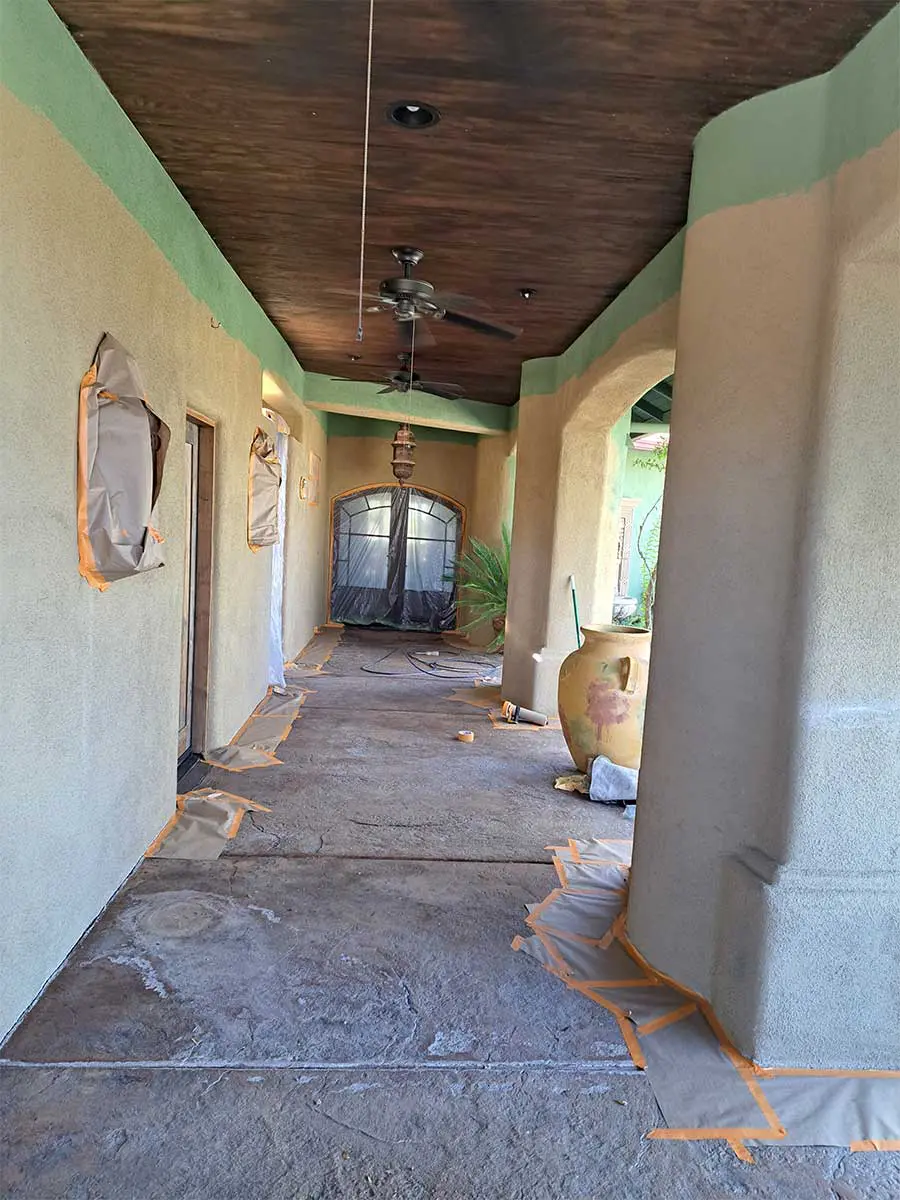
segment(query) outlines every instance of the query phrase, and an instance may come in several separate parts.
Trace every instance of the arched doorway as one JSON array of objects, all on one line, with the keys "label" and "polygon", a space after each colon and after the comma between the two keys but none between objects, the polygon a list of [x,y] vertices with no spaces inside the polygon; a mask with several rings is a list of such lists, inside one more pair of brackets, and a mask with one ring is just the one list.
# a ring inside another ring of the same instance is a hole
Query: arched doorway
[{"label": "arched doorway", "polygon": [[461,548],[465,521],[464,507],[444,495],[422,488],[396,485],[373,485],[336,496],[332,502],[332,551],[329,619],[347,624],[380,625],[399,629],[441,631],[453,629],[456,624],[456,587],[453,577],[455,561]]}]

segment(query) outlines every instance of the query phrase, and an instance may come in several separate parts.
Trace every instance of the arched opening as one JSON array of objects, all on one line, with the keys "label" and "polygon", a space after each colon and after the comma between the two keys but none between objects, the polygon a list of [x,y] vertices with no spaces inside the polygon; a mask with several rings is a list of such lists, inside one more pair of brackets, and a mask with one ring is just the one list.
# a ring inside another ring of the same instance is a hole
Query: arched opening
[{"label": "arched opening", "polygon": [[341,494],[332,500],[332,542],[329,619],[346,624],[439,632],[454,629],[457,622],[457,600],[454,565],[461,549],[465,526],[465,508],[450,498],[425,488],[395,485],[373,485]]}]

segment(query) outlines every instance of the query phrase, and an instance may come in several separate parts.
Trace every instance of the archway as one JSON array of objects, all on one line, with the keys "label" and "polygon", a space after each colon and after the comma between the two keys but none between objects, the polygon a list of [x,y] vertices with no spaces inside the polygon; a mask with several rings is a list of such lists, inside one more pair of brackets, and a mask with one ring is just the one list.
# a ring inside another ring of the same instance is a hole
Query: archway
[{"label": "archway", "polygon": [[440,632],[455,628],[457,601],[454,566],[461,548],[465,526],[465,509],[455,500],[425,488],[396,485],[371,485],[336,496],[332,501],[331,573],[329,591],[329,619],[347,624],[385,626],[398,629]]}]

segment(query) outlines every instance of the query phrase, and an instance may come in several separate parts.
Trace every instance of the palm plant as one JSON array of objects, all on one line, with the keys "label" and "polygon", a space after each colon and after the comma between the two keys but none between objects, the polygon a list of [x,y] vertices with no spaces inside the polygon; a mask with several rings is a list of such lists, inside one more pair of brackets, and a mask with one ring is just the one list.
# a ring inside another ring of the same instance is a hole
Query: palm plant
[{"label": "palm plant", "polygon": [[510,548],[510,529],[504,524],[501,533],[501,546],[497,548],[475,538],[469,540],[468,549],[457,559],[455,577],[459,587],[461,599],[471,618],[461,627],[461,631],[469,631],[491,621],[495,636],[487,648],[488,653],[499,650],[504,643],[506,610],[509,578]]}]

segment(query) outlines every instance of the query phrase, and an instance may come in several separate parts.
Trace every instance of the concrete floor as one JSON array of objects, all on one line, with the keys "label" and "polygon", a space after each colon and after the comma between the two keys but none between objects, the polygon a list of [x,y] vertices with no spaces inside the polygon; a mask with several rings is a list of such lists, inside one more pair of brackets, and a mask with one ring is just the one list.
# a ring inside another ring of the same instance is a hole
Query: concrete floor
[{"label": "concrete floor", "polygon": [[[559,732],[494,732],[482,711],[449,701],[453,683],[429,679],[386,679],[361,672],[394,645],[424,644],[384,635],[349,633],[331,659],[279,754],[285,765],[238,774],[210,770],[203,782],[248,796],[274,809],[247,820],[218,862],[148,861],[133,875],[4,1048],[0,1108],[8,1148],[0,1163],[0,1197],[36,1200],[189,1200],[333,1200],[710,1200],[732,1196],[807,1200],[895,1200],[900,1194],[900,1154],[855,1154],[833,1149],[758,1149],[756,1166],[742,1164],[718,1144],[647,1142],[642,1135],[661,1121],[648,1084],[631,1066],[613,1018],[508,949],[522,925],[523,904],[541,899],[556,881],[543,846],[572,835],[629,835],[620,813],[552,789],[552,776],[571,767]],[[473,746],[453,740],[461,726],[477,731]]]}]

